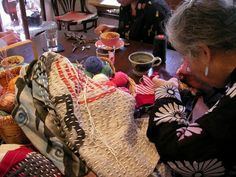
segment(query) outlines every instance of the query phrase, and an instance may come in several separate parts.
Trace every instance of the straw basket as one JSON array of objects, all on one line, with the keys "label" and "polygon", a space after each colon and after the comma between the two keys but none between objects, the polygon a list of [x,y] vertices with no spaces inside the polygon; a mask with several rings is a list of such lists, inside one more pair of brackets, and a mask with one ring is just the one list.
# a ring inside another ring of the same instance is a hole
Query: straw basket
[{"label": "straw basket", "polygon": [[6,70],[0,72],[0,85],[3,87],[7,87],[9,80],[9,79],[14,77],[18,75],[19,75],[19,74],[21,67],[22,66],[15,66],[17,67],[9,68],[6,72]]},{"label": "straw basket", "polygon": [[[128,86],[127,86],[129,90],[132,95],[135,95],[135,88],[136,84],[134,80],[132,78],[128,77]],[[110,66],[114,74],[116,71],[114,65],[110,59],[106,57],[99,57],[100,59],[108,63]]]},{"label": "straw basket", "polygon": [[17,124],[14,119],[13,119],[11,115],[7,115],[9,116],[0,116],[0,133],[1,137],[5,143],[10,144],[25,144],[29,143],[29,141],[21,129]]},{"label": "straw basket", "polygon": [[[5,111],[9,113],[11,113],[11,112],[14,107],[14,91],[15,83],[10,81],[10,80],[19,75],[19,74],[21,67],[19,66],[15,67],[14,67],[1,71],[0,72],[0,85],[2,89],[1,91],[0,98],[0,110]],[[11,98],[12,99],[8,100],[5,98],[9,96],[9,95],[9,93]]]},{"label": "straw basket", "polygon": [[[30,143],[21,129],[17,124],[11,115],[0,115],[0,135],[2,139],[3,139],[5,143],[12,143],[21,144]],[[3,88],[6,89],[8,88],[8,84],[11,78],[15,77],[15,76],[19,75],[19,74],[21,67],[22,66],[16,66],[0,72],[0,83]],[[11,107],[12,110],[12,105],[6,105],[6,107],[4,108]],[[0,99],[1,98],[4,99],[1,95]],[[10,108],[8,112],[12,111],[10,110]]]}]

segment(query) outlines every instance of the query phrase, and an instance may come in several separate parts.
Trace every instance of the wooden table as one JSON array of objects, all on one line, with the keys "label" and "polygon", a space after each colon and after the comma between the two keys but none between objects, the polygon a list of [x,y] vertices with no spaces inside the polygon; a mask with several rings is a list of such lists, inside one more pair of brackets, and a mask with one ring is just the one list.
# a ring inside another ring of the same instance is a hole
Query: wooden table
[{"label": "wooden table", "polygon": [[99,7],[109,9],[117,9],[121,6],[120,5],[116,0],[90,0],[87,2],[91,5],[96,6],[94,7]]},{"label": "wooden table", "polygon": [[[115,60],[115,65],[116,71],[122,71],[126,73],[138,83],[140,78],[132,73],[132,68],[127,56],[133,52],[139,51],[143,51],[152,52],[153,45],[149,44],[143,43],[135,41],[129,41],[130,45],[122,48],[116,51]],[[161,65],[156,68],[153,69],[158,72],[161,78],[168,79],[173,76],[175,76],[175,74],[178,68],[181,64],[182,62],[182,58],[180,54],[175,51],[171,50],[167,50],[166,63]],[[70,61],[74,62],[76,60],[80,61],[80,60],[92,55],[96,55],[96,48],[94,44],[91,44],[91,48],[83,51],[80,50],[82,49],[77,49],[73,55],[76,56],[76,57]],[[70,58],[72,55],[72,43],[73,41],[66,40],[63,32],[59,32],[59,43],[60,43],[64,46],[65,50],[65,51],[61,53],[63,55]],[[42,48],[46,47],[46,42],[43,34],[42,34],[33,39],[36,44],[38,49],[39,54],[43,52]],[[198,113],[192,117],[195,119],[198,118],[202,111],[203,110],[204,110],[206,106],[202,103],[197,103],[196,107],[195,105],[194,111]],[[93,39],[97,37],[96,35],[90,34],[89,39]]]},{"label": "wooden table", "polygon": [[115,0],[88,0],[88,4],[94,6],[97,10],[98,15],[101,16],[107,16],[117,18],[119,18],[119,13],[118,15],[119,11],[120,3],[119,3]]},{"label": "wooden table", "polygon": [[[130,62],[129,63],[128,57],[132,52],[141,51],[143,51],[152,52],[153,46],[150,44],[134,41],[129,41],[130,45],[128,46],[123,47],[117,50],[116,49],[115,60],[115,65],[116,71],[122,71],[126,73],[137,82],[140,78],[133,74]],[[61,54],[69,58],[71,62],[76,62],[77,59],[79,61],[86,58],[89,56],[96,55],[96,48],[94,44],[95,43],[88,44],[92,47],[90,49],[86,49],[82,52],[81,48],[77,49],[73,54],[72,51],[72,43],[75,41],[68,40],[65,38],[64,33],[60,31],[59,34],[59,43],[62,44],[65,50],[64,52],[61,52]],[[159,72],[161,78],[167,79],[171,77],[172,76],[174,76],[177,69],[180,65],[182,61],[181,56],[175,51],[171,50],[167,50],[167,56],[166,63],[161,65],[153,69]],[[43,48],[46,48],[46,43],[45,38],[43,33],[38,36],[33,39],[33,40],[36,44],[39,55],[43,53]],[[86,38],[91,39],[96,39],[98,35],[92,34],[91,34]],[[77,33],[80,34],[85,34],[83,33]]]}]

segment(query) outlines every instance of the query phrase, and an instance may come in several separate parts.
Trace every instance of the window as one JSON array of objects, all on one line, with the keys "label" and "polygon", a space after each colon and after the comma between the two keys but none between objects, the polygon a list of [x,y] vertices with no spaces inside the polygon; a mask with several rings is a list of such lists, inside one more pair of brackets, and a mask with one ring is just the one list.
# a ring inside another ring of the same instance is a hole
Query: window
[{"label": "window", "polygon": [[[42,21],[40,0],[0,0],[0,8],[1,26],[3,31],[9,30],[13,30],[18,33],[20,34],[22,39],[29,38],[30,38],[30,34],[31,32],[37,30],[42,25]],[[27,19],[27,23],[26,24],[23,20],[22,22],[22,15],[23,10],[26,17],[27,18],[23,18],[23,19]]]}]

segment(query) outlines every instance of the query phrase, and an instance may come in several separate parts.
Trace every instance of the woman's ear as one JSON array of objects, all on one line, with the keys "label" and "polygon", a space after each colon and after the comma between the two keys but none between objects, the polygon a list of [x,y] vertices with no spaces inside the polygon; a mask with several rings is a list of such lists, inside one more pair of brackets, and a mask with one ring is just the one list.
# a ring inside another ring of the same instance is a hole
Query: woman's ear
[{"label": "woman's ear", "polygon": [[200,53],[199,51],[200,56],[204,59],[204,63],[206,63],[206,65],[209,65],[210,61],[211,63],[212,55],[212,51],[208,46],[204,44],[200,44],[199,46],[200,50],[199,49]]}]

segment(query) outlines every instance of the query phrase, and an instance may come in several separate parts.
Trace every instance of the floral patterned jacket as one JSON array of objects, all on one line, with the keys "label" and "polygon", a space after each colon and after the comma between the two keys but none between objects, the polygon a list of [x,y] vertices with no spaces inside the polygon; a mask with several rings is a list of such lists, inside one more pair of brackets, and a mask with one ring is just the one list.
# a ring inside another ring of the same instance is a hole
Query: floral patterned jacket
[{"label": "floral patterned jacket", "polygon": [[185,115],[185,107],[182,105],[179,92],[177,88],[170,86],[163,86],[155,90],[155,95],[156,103],[150,115],[149,127],[147,133],[147,135],[150,141],[154,142],[159,153],[162,161],[169,165],[174,171],[184,176],[236,176],[236,147],[235,143],[236,137],[236,68],[231,75],[229,84],[226,91],[219,101],[194,123],[189,123]]}]

